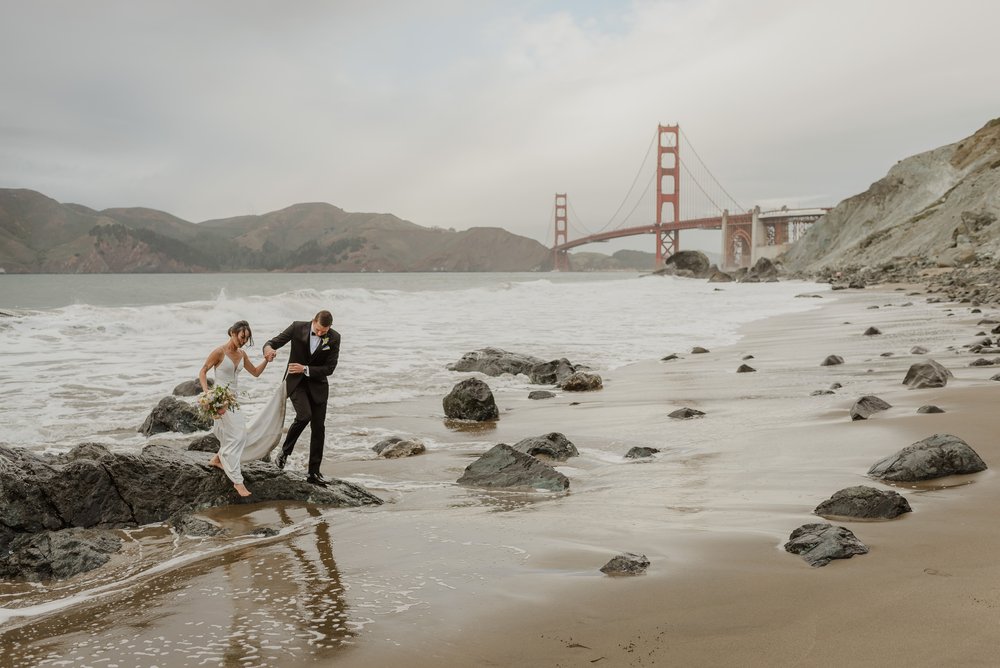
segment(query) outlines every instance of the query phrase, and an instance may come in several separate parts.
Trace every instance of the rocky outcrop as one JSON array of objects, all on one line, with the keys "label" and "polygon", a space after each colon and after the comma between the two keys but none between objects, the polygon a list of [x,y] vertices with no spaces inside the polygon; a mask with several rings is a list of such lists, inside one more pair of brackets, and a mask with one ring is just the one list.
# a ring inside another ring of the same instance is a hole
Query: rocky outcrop
[{"label": "rocky outcrop", "polygon": [[554,385],[558,385],[574,374],[578,370],[584,370],[588,368],[580,365],[575,365],[565,358],[554,360],[536,365],[529,370],[527,374],[533,384]]},{"label": "rocky outcrop", "polygon": [[918,389],[944,387],[953,375],[947,368],[932,359],[928,359],[911,365],[902,383],[912,389]]},{"label": "rocky outcrop", "polygon": [[142,424],[138,431],[147,437],[158,433],[169,432],[191,433],[198,431],[204,431],[212,429],[213,421],[209,418],[201,416],[193,406],[172,396],[168,396],[161,399]]},{"label": "rocky outcrop", "polygon": [[552,432],[544,435],[526,438],[516,443],[511,447],[519,452],[533,456],[559,461],[563,461],[579,455],[578,450],[574,444],[562,434],[558,432]]},{"label": "rocky outcrop", "polygon": [[850,416],[852,421],[865,420],[872,416],[875,413],[889,409],[892,406],[877,396],[870,395],[866,395],[857,400],[850,410]]},{"label": "rocky outcrop", "polygon": [[0,554],[0,579],[9,580],[41,581],[66,578],[101,567],[110,560],[111,556],[120,550],[123,542],[113,531],[72,528],[56,531],[17,534]]},{"label": "rocky outcrop", "polygon": [[664,267],[654,272],[655,275],[677,275],[695,278],[707,278],[712,274],[710,261],[703,252],[695,250],[681,250],[664,260]]},{"label": "rocky outcrop", "polygon": [[799,527],[790,534],[789,541],[785,543],[784,548],[788,552],[799,555],[813,567],[825,566],[835,559],[846,559],[858,554],[867,554],[870,550],[848,529],[825,523],[811,523]]},{"label": "rocky outcrop", "polygon": [[532,456],[518,451],[505,444],[498,444],[467,467],[457,482],[462,485],[478,487],[523,490],[563,491],[569,488],[569,478]]},{"label": "rocky outcrop", "polygon": [[987,466],[977,453],[961,438],[948,434],[936,434],[913,444],[878,462],[869,469],[868,475],[876,479],[897,482],[913,482],[933,479],[953,475],[976,473],[985,470]]},{"label": "rocky outcrop", "polygon": [[389,459],[408,457],[422,454],[426,451],[426,447],[423,442],[418,439],[405,439],[401,437],[389,437],[381,441],[372,447],[372,450],[382,458]]},{"label": "rocky outcrop", "polygon": [[601,567],[600,571],[608,575],[615,576],[631,576],[643,574],[650,564],[649,559],[644,555],[626,552],[613,558],[603,566]]},{"label": "rocky outcrop", "polygon": [[[197,396],[202,393],[201,387],[199,379],[195,379],[183,382],[174,387],[172,394],[174,396],[181,396],[186,397]],[[210,389],[214,387],[214,379],[208,378],[208,386]]]},{"label": "rocky outcrop", "polygon": [[447,365],[447,369],[460,372],[477,372],[492,376],[498,376],[505,373],[528,375],[531,368],[544,363],[542,359],[528,355],[510,352],[497,348],[487,347],[482,349],[466,353],[457,362]]},{"label": "rocky outcrop", "polygon": [[[0,446],[0,554],[22,535],[76,528],[111,528],[130,527],[163,521],[173,516],[215,506],[239,503],[240,499],[226,476],[218,469],[207,464],[207,457],[162,445],[149,445],[140,453],[113,453],[99,444],[83,444],[60,456],[42,456],[23,449]],[[339,507],[380,504],[381,500],[360,487],[343,481],[333,481],[329,487],[310,486],[303,476],[282,471],[265,462],[255,461],[243,464],[243,473],[254,502],[289,500]]]},{"label": "rocky outcrop", "polygon": [[912,510],[907,500],[895,491],[881,490],[866,486],[855,486],[835,492],[831,498],[824,501],[815,508],[814,513],[827,518],[851,518],[873,520],[892,519]]},{"label": "rocky outcrop", "polygon": [[495,420],[499,418],[499,412],[491,390],[485,382],[475,378],[471,378],[460,382],[454,386],[450,393],[444,397],[443,403],[444,412],[447,418],[480,421]]},{"label": "rocky outcrop", "polygon": [[217,437],[212,434],[208,434],[194,439],[188,444],[186,450],[196,452],[202,452],[217,453],[221,445]]},{"label": "rocky outcrop", "polygon": [[767,258],[761,256],[757,261],[750,269],[745,276],[741,278],[741,282],[749,283],[770,282],[774,282],[778,280],[780,271],[779,266]]}]

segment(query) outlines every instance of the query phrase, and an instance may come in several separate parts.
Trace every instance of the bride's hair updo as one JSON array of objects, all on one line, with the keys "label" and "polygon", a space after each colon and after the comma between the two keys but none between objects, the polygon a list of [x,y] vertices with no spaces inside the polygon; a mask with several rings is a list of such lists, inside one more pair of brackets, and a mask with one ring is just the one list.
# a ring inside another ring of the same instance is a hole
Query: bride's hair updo
[{"label": "bride's hair updo", "polygon": [[231,336],[235,335],[242,331],[247,332],[247,345],[253,346],[253,341],[252,332],[249,323],[245,320],[240,320],[235,323],[228,329],[227,334]]}]

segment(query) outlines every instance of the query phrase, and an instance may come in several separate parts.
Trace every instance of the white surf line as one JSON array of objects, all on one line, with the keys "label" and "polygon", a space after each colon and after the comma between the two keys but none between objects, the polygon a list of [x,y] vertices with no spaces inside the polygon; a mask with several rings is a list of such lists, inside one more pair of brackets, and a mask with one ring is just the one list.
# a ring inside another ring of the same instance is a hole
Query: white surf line
[{"label": "white surf line", "polygon": [[102,597],[124,592],[151,577],[198,560],[222,554],[254,544],[277,542],[294,533],[300,532],[306,528],[326,519],[324,515],[316,518],[309,518],[297,524],[281,529],[276,536],[248,537],[238,542],[212,550],[175,557],[129,577],[125,580],[109,583],[88,591],[40,604],[18,608],[0,607],[0,627],[14,618],[44,616],[79,604],[92,602]]}]

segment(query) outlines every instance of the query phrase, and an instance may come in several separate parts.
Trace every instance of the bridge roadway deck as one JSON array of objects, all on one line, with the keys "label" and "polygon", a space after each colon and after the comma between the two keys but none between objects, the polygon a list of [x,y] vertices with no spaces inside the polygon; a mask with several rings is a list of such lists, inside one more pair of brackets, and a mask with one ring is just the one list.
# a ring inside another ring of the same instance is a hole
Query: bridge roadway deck
[{"label": "bridge roadway deck", "polygon": [[[591,235],[570,241],[554,247],[553,251],[564,251],[590,243],[607,241],[613,239],[644,234],[656,234],[658,230],[673,231],[691,229],[720,229],[722,224],[722,216],[714,217],[684,220],[677,223],[665,223],[660,226],[656,224],[617,229]],[[736,225],[747,224],[751,222],[751,214],[729,215],[728,223]]]}]

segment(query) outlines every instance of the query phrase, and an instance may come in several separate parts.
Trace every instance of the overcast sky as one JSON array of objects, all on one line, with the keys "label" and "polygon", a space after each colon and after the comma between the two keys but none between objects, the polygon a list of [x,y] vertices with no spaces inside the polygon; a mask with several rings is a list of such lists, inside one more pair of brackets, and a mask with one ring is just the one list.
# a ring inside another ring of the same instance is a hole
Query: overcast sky
[{"label": "overcast sky", "polygon": [[[194,221],[271,211],[299,202],[324,201],[350,211],[387,212],[428,227],[500,226],[551,245],[553,193],[568,192],[575,222],[594,230],[610,220],[635,180],[634,198],[649,181],[653,164],[641,167],[658,123],[676,123],[723,186],[743,205],[829,206],[866,188],[900,158],[965,138],[1000,113],[1000,56],[995,45],[1000,3],[989,0],[747,0],[543,1],[539,0],[279,1],[0,0],[0,187],[23,187],[91,207],[148,206]],[[652,195],[646,196],[628,224],[653,222]],[[651,237],[632,246],[653,251]]]}]

